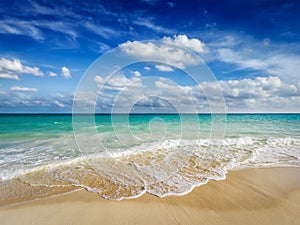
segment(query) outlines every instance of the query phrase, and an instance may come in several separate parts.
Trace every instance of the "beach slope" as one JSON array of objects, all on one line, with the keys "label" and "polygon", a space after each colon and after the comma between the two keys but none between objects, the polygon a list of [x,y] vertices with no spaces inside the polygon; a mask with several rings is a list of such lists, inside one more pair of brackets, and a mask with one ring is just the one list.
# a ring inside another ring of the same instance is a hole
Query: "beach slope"
[{"label": "beach slope", "polygon": [[182,196],[173,196],[160,198],[147,194],[135,199],[127,199],[119,201],[106,200],[93,193],[82,190],[66,194],[13,205],[4,206],[0,208],[1,225],[20,224],[123,224],[235,224],[270,224],[274,225],[291,224],[299,224],[300,220],[300,168],[267,168],[263,169],[247,169],[229,172],[225,181],[211,181],[207,184],[196,188],[189,194]]}]

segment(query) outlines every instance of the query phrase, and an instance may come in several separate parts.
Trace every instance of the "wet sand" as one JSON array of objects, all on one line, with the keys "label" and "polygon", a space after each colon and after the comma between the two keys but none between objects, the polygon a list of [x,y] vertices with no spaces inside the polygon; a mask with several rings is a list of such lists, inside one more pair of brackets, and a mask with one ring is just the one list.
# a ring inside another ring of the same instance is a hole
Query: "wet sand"
[{"label": "wet sand", "polygon": [[51,197],[43,198],[18,204],[9,205],[5,205],[0,208],[0,219],[2,225],[19,224],[120,224],[240,224],[270,224],[274,225],[291,224],[300,224],[300,168],[266,168],[264,169],[248,169],[236,171],[230,171],[225,181],[211,181],[207,184],[196,188],[189,194],[182,196],[176,196],[160,198],[147,194],[135,199],[126,199],[119,201],[107,200],[100,197],[95,193],[90,193],[85,190],[80,190],[62,195]]}]

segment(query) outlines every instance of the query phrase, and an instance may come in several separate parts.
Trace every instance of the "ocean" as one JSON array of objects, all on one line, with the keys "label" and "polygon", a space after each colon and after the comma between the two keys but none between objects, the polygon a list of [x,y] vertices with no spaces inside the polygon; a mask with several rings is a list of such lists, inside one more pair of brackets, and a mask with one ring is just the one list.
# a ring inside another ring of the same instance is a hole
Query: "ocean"
[{"label": "ocean", "polygon": [[[97,193],[104,198],[117,200],[137,197],[146,192],[161,197],[171,195],[182,195],[188,193],[195,187],[206,183],[211,180],[224,180],[228,171],[246,168],[269,167],[300,167],[300,114],[239,114],[217,115],[202,114],[198,115],[156,114],[110,115],[94,115],[44,114],[39,115],[29,114],[2,114],[0,118],[0,185],[7,187],[7,183],[15,179],[34,187],[69,187],[84,188],[88,191]],[[0,198],[6,193],[0,190]]]}]

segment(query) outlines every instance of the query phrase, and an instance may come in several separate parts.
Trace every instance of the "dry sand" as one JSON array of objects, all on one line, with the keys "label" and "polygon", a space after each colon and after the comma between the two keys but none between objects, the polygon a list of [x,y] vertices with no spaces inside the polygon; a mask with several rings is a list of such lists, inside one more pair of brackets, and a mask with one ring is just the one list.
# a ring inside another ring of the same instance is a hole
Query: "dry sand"
[{"label": "dry sand", "polygon": [[226,180],[222,181],[212,181],[205,185],[196,188],[189,194],[182,196],[160,198],[147,194],[135,199],[128,199],[119,201],[105,200],[95,194],[82,190],[58,196],[36,200],[15,205],[4,206],[0,208],[0,225],[35,224],[65,224],[70,225],[81,224],[87,224],[91,225],[96,224],[153,224],[157,225],[162,224],[244,224],[271,224],[273,225],[300,224],[300,168],[267,168],[265,169],[249,169],[237,171],[231,171],[228,175]]}]

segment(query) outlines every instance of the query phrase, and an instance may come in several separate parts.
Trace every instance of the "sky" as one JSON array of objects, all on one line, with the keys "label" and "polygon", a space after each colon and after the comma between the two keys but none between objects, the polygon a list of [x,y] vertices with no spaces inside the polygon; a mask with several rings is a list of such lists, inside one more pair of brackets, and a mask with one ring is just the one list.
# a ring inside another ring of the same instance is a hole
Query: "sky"
[{"label": "sky", "polygon": [[[126,111],[135,112],[207,112],[222,110],[228,112],[300,112],[300,19],[300,1],[255,0],[249,1],[235,0],[168,1],[148,0],[114,1],[48,1],[26,0],[10,1],[0,0],[0,113],[69,113],[74,110],[73,103],[80,109],[94,110],[99,113],[120,112]],[[200,80],[195,79],[188,72],[197,67]],[[131,61],[130,65],[121,67],[117,62],[122,56],[122,63]],[[105,68],[108,64],[114,73],[107,74]]]}]

